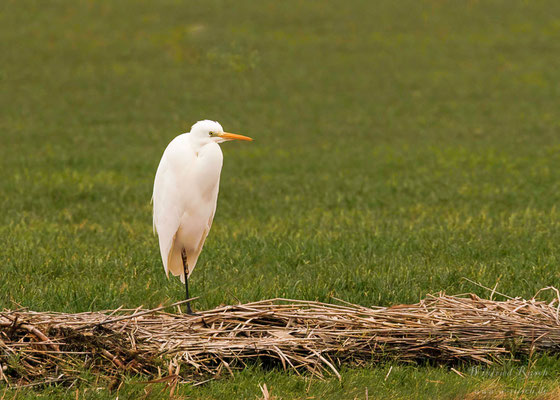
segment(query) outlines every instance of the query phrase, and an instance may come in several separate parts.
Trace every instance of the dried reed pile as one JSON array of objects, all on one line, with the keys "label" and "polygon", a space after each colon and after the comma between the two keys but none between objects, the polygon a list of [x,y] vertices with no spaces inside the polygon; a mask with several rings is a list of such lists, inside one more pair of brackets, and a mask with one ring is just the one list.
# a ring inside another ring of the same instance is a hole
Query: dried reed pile
[{"label": "dried reed pile", "polygon": [[326,372],[338,375],[338,367],[345,362],[357,365],[389,359],[411,362],[430,360],[445,363],[463,361],[491,364],[503,356],[516,357],[540,351],[555,352],[560,351],[560,326],[558,302],[516,299],[504,301],[485,300],[474,295],[454,296],[440,295],[430,296],[416,304],[369,308],[343,302],[336,304],[279,299],[216,308],[193,316],[164,312],[162,308],[151,310],[119,310],[72,314],[18,310],[0,312],[0,379],[12,384],[38,384],[52,382],[73,382],[85,367],[104,377],[119,376],[125,371],[147,375],[159,381],[182,378],[192,381],[201,381],[244,366],[247,361],[254,360],[321,377]]}]

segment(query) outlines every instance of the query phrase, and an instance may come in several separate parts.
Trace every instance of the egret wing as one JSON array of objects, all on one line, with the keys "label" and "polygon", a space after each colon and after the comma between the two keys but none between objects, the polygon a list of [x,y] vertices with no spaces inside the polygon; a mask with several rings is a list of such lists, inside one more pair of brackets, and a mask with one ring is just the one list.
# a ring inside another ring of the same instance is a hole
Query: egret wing
[{"label": "egret wing", "polygon": [[163,155],[157,170],[154,182],[154,187],[152,199],[153,203],[153,225],[154,231],[158,233],[161,257],[167,277],[169,273],[168,262],[177,231],[180,225],[185,194],[184,189],[180,187],[181,178],[188,167],[189,162],[188,153],[185,153],[184,143],[179,136],[170,143],[166,149]]}]

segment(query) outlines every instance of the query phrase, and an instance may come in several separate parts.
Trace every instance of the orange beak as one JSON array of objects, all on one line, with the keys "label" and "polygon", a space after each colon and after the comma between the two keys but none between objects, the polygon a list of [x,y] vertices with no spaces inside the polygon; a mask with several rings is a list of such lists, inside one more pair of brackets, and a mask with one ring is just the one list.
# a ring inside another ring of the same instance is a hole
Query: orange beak
[{"label": "orange beak", "polygon": [[230,133],[225,132],[218,135],[221,137],[227,140],[235,140],[250,141],[254,140],[251,138],[246,136]]}]

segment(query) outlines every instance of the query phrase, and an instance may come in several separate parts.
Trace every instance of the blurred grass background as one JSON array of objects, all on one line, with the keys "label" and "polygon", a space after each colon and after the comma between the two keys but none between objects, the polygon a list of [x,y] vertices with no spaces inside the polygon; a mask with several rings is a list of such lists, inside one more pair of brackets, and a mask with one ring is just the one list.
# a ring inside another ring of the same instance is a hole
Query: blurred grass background
[{"label": "blurred grass background", "polygon": [[[226,130],[255,137],[253,144],[225,144],[221,188],[216,219],[190,284],[199,310],[238,301],[252,301],[276,296],[327,301],[333,296],[367,306],[415,302],[426,294],[439,291],[488,293],[461,278],[465,277],[511,295],[529,297],[542,287],[558,284],[560,239],[560,107],[560,5],[554,1],[379,1],[375,2],[229,1],[25,1],[5,0],[0,7],[0,166],[3,174],[0,183],[0,306],[71,312],[170,303],[184,297],[179,280],[164,278],[156,237],[152,236],[150,196],[156,167],[167,142],[201,118],[217,119]],[[264,378],[255,370],[244,374],[257,380]],[[364,383],[382,373],[373,368]],[[428,390],[427,399],[444,395]],[[216,391],[231,391],[231,382]],[[406,372],[427,379],[416,369]]]}]

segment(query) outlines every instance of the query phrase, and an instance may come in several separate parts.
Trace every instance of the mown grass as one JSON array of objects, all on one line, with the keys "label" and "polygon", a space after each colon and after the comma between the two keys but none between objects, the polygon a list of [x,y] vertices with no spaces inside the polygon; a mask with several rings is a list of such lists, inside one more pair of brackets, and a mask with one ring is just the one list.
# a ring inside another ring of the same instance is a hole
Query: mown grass
[{"label": "mown grass", "polygon": [[[150,199],[154,173],[165,144],[200,118],[218,119],[227,130],[255,137],[253,144],[224,144],[225,159],[218,210],[212,230],[191,282],[198,309],[277,296],[328,301],[333,296],[369,306],[413,302],[433,291],[488,293],[461,278],[465,277],[512,295],[528,297],[544,286],[558,285],[560,238],[560,112],[558,106],[560,74],[560,9],[557,2],[488,1],[478,2],[407,1],[285,2],[215,1],[193,4],[170,1],[69,2],[5,1],[1,7],[0,100],[0,207],[0,306],[12,308],[17,304],[38,310],[77,311],[169,303],[184,296],[179,281],[165,279],[151,228]],[[449,397],[465,395],[481,385],[493,385],[507,397],[536,397],[554,388],[560,364],[553,358],[538,362],[528,380],[494,375],[467,374],[465,380],[447,369],[394,365],[389,379],[383,380],[390,365],[345,371],[343,381],[312,382],[309,393],[320,398],[361,397],[368,386],[370,398]],[[267,381],[273,394],[295,399],[305,393],[306,379],[279,372],[262,372],[256,367],[237,376],[197,388],[181,387],[181,393],[195,397],[256,397],[259,383]],[[47,397],[65,396],[64,387],[41,391]],[[130,383],[124,389],[132,398],[140,386]],[[516,392],[523,385],[544,390]],[[528,368],[525,362],[510,368]]]}]

